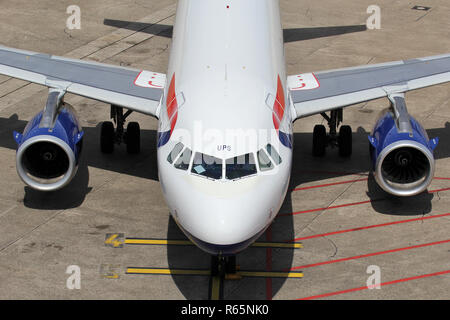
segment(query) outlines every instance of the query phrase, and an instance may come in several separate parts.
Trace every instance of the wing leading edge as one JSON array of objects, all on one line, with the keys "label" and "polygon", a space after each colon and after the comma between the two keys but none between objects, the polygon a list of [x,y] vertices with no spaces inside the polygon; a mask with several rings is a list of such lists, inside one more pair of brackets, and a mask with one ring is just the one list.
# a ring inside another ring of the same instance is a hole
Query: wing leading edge
[{"label": "wing leading edge", "polygon": [[28,81],[49,87],[62,89],[68,92],[110,104],[121,106],[134,111],[158,117],[158,108],[163,94],[165,83],[165,75],[148,71],[141,71],[122,67],[54,56],[0,46],[0,74]]},{"label": "wing leading edge", "polygon": [[437,56],[357,67],[297,75],[288,77],[288,85],[295,112],[294,119],[300,118],[351,105],[388,96],[393,93],[400,93],[450,81],[450,54]]}]

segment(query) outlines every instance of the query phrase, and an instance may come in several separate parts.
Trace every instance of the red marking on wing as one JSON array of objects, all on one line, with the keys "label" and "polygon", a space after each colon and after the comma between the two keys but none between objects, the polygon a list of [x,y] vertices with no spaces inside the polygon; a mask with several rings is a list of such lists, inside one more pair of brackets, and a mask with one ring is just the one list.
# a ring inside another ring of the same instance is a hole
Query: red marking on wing
[{"label": "red marking on wing", "polygon": [[302,83],[302,85],[298,87],[293,88],[290,90],[297,90],[305,87],[307,85],[304,83]]},{"label": "red marking on wing", "polygon": [[136,77],[134,81],[134,85],[138,86],[140,86],[136,83],[138,79],[143,71],[140,71],[138,75]]},{"label": "red marking on wing", "polygon": [[[148,82],[150,86],[159,88],[163,88],[164,87],[159,85],[153,84],[153,81],[150,81]],[[153,76],[152,78],[154,78]]]},{"label": "red marking on wing", "polygon": [[[145,85],[145,86],[138,84],[137,81],[140,77],[144,70],[143,70],[139,72],[139,73],[136,77],[134,81],[134,85],[139,86],[137,87],[142,87],[146,88],[149,87]],[[153,81],[148,81],[148,85],[151,87],[156,88],[163,88],[163,86],[155,84],[153,84]],[[153,73],[153,77],[152,75],[151,79],[155,79],[157,75],[156,73]]]}]

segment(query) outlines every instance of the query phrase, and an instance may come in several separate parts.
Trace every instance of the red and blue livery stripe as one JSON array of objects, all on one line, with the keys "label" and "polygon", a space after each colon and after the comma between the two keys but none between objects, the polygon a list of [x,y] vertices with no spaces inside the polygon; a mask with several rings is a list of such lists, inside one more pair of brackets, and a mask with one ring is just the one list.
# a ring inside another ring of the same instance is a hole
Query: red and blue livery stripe
[{"label": "red and blue livery stripe", "polygon": [[177,121],[178,113],[178,103],[176,98],[175,83],[175,74],[173,74],[169,87],[166,102],[166,108],[170,125],[170,130],[168,131],[158,133],[158,142],[157,144],[158,148],[165,145],[169,140],[171,136]]}]

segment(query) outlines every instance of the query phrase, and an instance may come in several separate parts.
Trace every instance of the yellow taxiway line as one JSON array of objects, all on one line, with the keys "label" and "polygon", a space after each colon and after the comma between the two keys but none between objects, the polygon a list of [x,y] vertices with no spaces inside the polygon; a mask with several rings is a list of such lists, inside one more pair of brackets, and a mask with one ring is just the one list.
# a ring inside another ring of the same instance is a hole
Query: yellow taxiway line
[{"label": "yellow taxiway line", "polygon": [[129,238],[125,239],[125,244],[142,245],[193,245],[192,241],[186,240],[175,240],[155,239],[142,239]]},{"label": "yellow taxiway line", "polygon": [[[178,240],[156,239],[148,239],[130,238],[126,238],[124,242],[125,244],[134,245],[195,245],[191,241],[187,240]],[[303,248],[303,245],[301,243],[289,242],[256,242],[251,245],[251,247],[274,248],[289,248],[296,249]]]},{"label": "yellow taxiway line", "polygon": [[221,295],[223,294],[223,281],[220,277],[216,276],[214,277],[212,277],[210,281],[210,300],[220,300],[222,299]]},{"label": "yellow taxiway line", "polygon": [[[211,275],[210,270],[202,269],[180,269],[158,268],[143,268],[131,267],[126,270],[126,274],[135,274],[158,275],[182,275],[203,276],[207,276]],[[236,273],[243,277],[253,277],[276,278],[302,278],[304,273],[298,272],[288,272],[266,271],[243,271],[241,270]]]},{"label": "yellow taxiway line", "polygon": [[207,276],[211,275],[209,270],[187,269],[177,269],[157,268],[127,268],[126,273],[129,274],[142,274],[165,275],[196,275]]}]

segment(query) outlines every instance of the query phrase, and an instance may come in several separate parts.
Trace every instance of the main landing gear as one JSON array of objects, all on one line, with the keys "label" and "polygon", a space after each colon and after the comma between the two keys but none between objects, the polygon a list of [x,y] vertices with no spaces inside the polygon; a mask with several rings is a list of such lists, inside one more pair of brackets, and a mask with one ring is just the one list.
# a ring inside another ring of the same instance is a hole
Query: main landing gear
[{"label": "main landing gear", "polygon": [[[126,131],[124,129],[125,119],[133,112],[129,110],[124,114],[122,107],[111,105],[111,118],[114,122],[106,121],[101,124],[100,144],[102,152],[109,154],[113,152],[115,143],[119,145],[123,142],[125,142],[127,147],[127,152],[131,154],[136,154],[140,152],[140,125],[136,122],[129,122]],[[114,126],[115,123],[116,129]]]},{"label": "main landing gear", "polygon": [[339,134],[337,134],[337,129],[343,118],[343,108],[330,111],[330,117],[325,113],[320,113],[328,123],[329,128],[329,132],[327,135],[326,129],[324,125],[315,125],[313,133],[312,155],[316,157],[321,157],[325,155],[326,146],[338,147],[340,156],[345,157],[349,157],[352,153],[352,130],[350,126],[346,125],[341,125],[339,129]]}]

